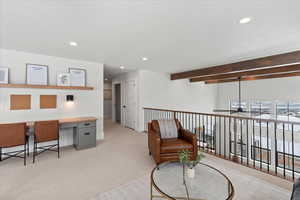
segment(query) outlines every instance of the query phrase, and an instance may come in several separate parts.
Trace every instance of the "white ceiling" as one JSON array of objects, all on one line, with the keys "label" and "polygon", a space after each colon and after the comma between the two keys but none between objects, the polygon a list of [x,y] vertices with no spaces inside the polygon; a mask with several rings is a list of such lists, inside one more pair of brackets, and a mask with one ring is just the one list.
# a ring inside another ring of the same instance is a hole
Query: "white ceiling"
[{"label": "white ceiling", "polygon": [[[176,72],[263,56],[296,50],[300,50],[300,0],[200,0],[66,0],[51,0],[47,1],[35,0],[0,0],[0,47],[30,52],[99,62],[114,66],[123,65],[127,68],[138,69],[146,69],[167,72]],[[251,23],[243,25],[239,24],[240,18],[249,16],[254,19]],[[69,41],[77,41],[78,47],[69,46]],[[141,57],[149,57],[147,62],[142,61]]]},{"label": "white ceiling", "polygon": [[109,80],[110,81],[115,77],[122,74],[132,71],[132,70],[128,68],[122,69],[120,69],[120,67],[111,66],[107,65],[104,65],[104,78]]}]

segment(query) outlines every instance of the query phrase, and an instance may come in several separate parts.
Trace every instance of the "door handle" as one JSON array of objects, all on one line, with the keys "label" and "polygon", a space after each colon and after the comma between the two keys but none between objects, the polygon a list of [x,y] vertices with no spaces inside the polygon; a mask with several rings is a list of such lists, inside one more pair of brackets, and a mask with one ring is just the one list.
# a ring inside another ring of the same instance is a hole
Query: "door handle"
[{"label": "door handle", "polygon": [[90,135],[90,133],[88,132],[83,134],[86,136]]}]

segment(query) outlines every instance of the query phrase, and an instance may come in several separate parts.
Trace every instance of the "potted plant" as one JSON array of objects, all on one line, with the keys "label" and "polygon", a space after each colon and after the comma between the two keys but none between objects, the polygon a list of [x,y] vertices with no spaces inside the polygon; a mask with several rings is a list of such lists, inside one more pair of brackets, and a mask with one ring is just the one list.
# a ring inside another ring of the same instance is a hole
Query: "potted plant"
[{"label": "potted plant", "polygon": [[186,172],[188,177],[190,178],[194,178],[195,174],[195,170],[194,168],[204,157],[204,156],[200,151],[199,153],[196,159],[197,160],[190,160],[190,154],[191,152],[187,150],[183,150],[179,152],[179,159],[183,166],[187,166],[187,170]]}]

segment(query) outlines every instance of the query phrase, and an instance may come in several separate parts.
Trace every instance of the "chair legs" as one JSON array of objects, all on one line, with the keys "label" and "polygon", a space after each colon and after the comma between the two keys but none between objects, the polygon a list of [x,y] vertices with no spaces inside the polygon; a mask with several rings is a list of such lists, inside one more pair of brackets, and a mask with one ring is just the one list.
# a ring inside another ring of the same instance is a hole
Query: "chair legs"
[{"label": "chair legs", "polygon": [[[27,159],[26,154],[27,156],[26,149],[26,145],[27,145],[25,142],[23,150],[14,151],[10,152],[3,152],[3,147],[0,147],[0,161],[2,161],[6,160],[10,158],[22,158],[24,162],[24,166],[26,166],[26,157]],[[7,157],[3,157],[4,154]],[[19,154],[23,154],[23,156],[21,155]]]},{"label": "chair legs", "polygon": [[33,151],[33,163],[35,163],[35,159],[36,145],[35,138],[34,138]]},{"label": "chair legs", "polygon": [[[38,141],[37,143],[35,139],[34,138],[33,153],[33,163],[35,163],[36,156],[37,156],[42,153],[46,151],[52,151],[57,152],[57,155],[59,159],[60,157],[60,148],[59,139],[57,140],[57,144],[52,145],[40,146],[38,148]],[[56,150],[52,149],[54,148],[57,147],[57,149]]]},{"label": "chair legs", "polygon": [[27,144],[25,144],[29,142],[26,142],[24,145],[24,166],[26,166],[26,158],[27,154],[26,149]]},{"label": "chair legs", "polygon": [[58,139],[57,146],[58,158],[60,158],[60,146],[59,137]]}]

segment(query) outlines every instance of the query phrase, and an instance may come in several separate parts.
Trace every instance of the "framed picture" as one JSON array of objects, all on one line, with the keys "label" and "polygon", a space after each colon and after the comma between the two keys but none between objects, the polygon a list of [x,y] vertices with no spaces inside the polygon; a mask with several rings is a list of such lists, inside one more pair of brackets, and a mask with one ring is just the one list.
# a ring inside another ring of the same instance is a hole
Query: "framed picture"
[{"label": "framed picture", "polygon": [[48,66],[44,65],[32,64],[26,64],[26,83],[32,85],[48,85]]},{"label": "framed picture", "polygon": [[85,87],[86,85],[86,70],[84,69],[73,68],[69,68],[70,78],[70,85],[73,86],[80,86]]},{"label": "framed picture", "polygon": [[57,75],[57,86],[70,86],[70,73],[60,73],[58,74]]},{"label": "framed picture", "polygon": [[9,70],[8,68],[0,68],[0,84],[8,84]]}]

